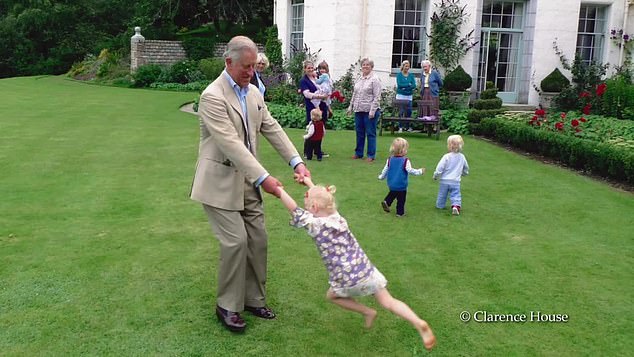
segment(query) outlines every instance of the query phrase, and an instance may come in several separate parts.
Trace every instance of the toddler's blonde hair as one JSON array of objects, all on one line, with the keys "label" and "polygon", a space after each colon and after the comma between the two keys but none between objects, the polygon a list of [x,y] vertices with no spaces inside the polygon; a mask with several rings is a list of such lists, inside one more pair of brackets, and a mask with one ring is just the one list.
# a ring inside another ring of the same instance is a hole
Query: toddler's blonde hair
[{"label": "toddler's blonde hair", "polygon": [[406,154],[409,147],[409,144],[406,139],[405,139],[401,137],[396,137],[393,141],[390,147],[390,151],[391,155],[396,156],[403,156]]},{"label": "toddler's blonde hair", "polygon": [[317,108],[315,108],[310,112],[311,118],[314,121],[318,121],[322,119],[322,113],[321,109]]},{"label": "toddler's blonde hair", "polygon": [[464,143],[463,138],[459,135],[452,135],[448,137],[447,142],[447,148],[449,152],[462,152]]},{"label": "toddler's blonde hair", "polygon": [[332,185],[328,186],[319,185],[315,185],[309,189],[306,193],[306,205],[309,206],[314,205],[317,209],[326,213],[331,214],[335,213],[337,208],[334,196],[334,194],[336,191],[336,187]]}]

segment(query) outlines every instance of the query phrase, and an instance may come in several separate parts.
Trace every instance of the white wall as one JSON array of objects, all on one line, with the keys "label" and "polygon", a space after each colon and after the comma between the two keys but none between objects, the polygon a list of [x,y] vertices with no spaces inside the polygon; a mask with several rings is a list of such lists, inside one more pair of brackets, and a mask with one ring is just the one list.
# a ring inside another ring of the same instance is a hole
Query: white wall
[{"label": "white wall", "polygon": [[[380,77],[384,87],[394,86],[396,80],[390,76],[394,13],[394,0],[304,0],[304,41],[314,53],[321,48],[320,59],[326,60],[330,65],[332,77],[337,80],[348,68],[360,58],[369,57],[375,61],[375,71]],[[527,11],[533,11],[534,29],[531,24],[525,29],[524,44],[525,48],[523,61],[524,71],[520,80],[523,87],[519,94],[532,105],[537,105],[539,101],[538,93],[534,90],[532,84],[540,85],[541,79],[557,67],[570,78],[571,74],[563,69],[553,47],[554,40],[568,60],[573,61],[575,52],[579,12],[581,0],[528,0]],[[609,38],[609,30],[613,28],[619,29],[623,27],[624,4],[626,0],[593,0],[586,3],[608,5],[606,29],[606,40],[604,44],[604,59],[611,64],[617,64],[619,60],[619,50]],[[284,55],[288,56],[290,0],[275,0],[275,14],[280,38],[283,44]],[[478,28],[482,0],[462,0],[470,17],[461,32],[462,36],[475,28],[474,37],[479,38]],[[475,81],[477,77],[478,45],[462,59],[461,64],[466,71],[470,72]],[[634,33],[634,7],[631,5],[626,31],[629,35]],[[431,8],[428,14],[432,15],[437,0],[428,0]]]}]

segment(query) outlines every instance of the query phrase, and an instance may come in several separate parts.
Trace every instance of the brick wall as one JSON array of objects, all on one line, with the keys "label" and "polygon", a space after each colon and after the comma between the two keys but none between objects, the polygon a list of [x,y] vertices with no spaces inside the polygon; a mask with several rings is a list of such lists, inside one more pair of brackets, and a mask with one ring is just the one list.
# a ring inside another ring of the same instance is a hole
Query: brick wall
[{"label": "brick wall", "polygon": [[[147,40],[140,34],[140,28],[135,26],[135,34],[131,39],[131,72],[135,72],[137,68],[143,65],[148,64],[169,65],[187,59],[187,55],[181,41]],[[216,43],[213,53],[215,57],[221,57],[226,49],[226,43]],[[264,45],[257,44],[259,52],[264,52]]]}]

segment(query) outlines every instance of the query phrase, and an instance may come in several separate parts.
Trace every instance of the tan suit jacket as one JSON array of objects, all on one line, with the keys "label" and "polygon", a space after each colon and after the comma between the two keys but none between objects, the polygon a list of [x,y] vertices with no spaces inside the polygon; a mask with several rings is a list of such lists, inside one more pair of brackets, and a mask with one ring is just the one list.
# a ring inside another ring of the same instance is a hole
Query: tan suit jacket
[{"label": "tan suit jacket", "polygon": [[205,89],[200,98],[199,107],[199,115],[202,121],[199,155],[191,191],[191,199],[213,207],[228,210],[244,210],[244,182],[255,183],[257,179],[267,172],[247,147],[247,137],[249,138],[252,152],[257,154],[260,134],[266,138],[286,162],[299,155],[296,149],[280,125],[270,114],[262,96],[256,86],[250,85],[246,100],[247,104],[248,137],[239,100],[224,73]]}]

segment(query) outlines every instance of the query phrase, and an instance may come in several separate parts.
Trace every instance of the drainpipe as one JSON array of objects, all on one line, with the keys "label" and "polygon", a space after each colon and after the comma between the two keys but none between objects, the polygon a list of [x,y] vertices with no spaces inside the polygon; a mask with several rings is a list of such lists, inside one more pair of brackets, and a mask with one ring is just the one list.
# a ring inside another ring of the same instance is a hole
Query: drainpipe
[{"label": "drainpipe", "polygon": [[[634,4],[634,0],[626,0],[624,6],[624,16],[622,30],[623,28],[623,34],[625,34],[627,30],[628,14],[630,5]],[[623,60],[624,54],[624,50],[625,48],[624,43],[620,46],[619,55],[619,59],[618,63],[620,68],[623,65],[624,59]],[[622,42],[622,37],[621,40]]]},{"label": "drainpipe", "polygon": [[362,18],[361,29],[362,29],[361,33],[360,48],[362,56],[363,57],[367,57],[366,49],[367,17],[367,0],[363,0]]}]

